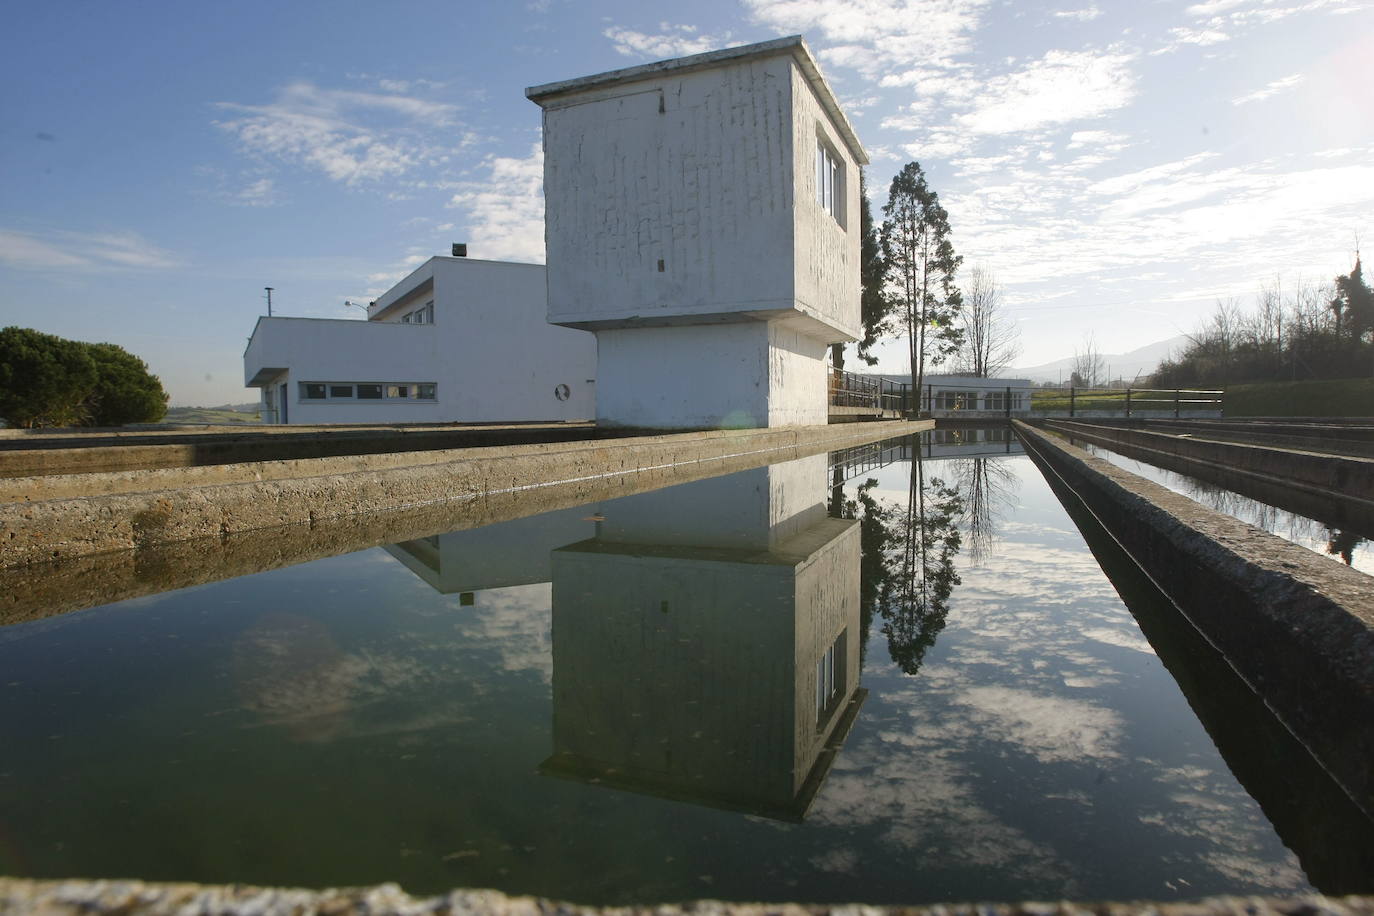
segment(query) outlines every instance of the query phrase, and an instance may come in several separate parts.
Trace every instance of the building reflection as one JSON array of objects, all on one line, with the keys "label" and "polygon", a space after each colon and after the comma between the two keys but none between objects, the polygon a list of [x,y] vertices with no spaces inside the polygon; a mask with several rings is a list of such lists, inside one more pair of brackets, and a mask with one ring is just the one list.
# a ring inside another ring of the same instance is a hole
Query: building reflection
[{"label": "building reflection", "polygon": [[585,538],[596,530],[588,507],[576,507],[469,529],[460,530],[383,546],[385,550],[438,592],[445,594],[461,594],[465,605],[476,591],[547,582],[552,580],[550,554],[557,547]]},{"label": "building reflection", "polygon": [[621,789],[789,820],[804,818],[867,693],[859,688],[859,528],[857,522],[827,516],[827,456],[820,455],[601,504],[595,536],[553,551],[553,753],[541,767],[547,773]]}]

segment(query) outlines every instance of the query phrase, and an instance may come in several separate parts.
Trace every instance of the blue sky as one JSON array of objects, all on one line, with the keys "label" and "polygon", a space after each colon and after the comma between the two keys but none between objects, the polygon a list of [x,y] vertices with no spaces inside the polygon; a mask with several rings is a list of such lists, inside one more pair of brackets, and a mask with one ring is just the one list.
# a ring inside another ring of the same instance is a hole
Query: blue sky
[{"label": "blue sky", "polygon": [[[956,250],[997,275],[1023,338],[1022,366],[1069,356],[1091,332],[1101,352],[1121,352],[1195,328],[1218,297],[1250,298],[1263,282],[1322,283],[1349,269],[1358,234],[1374,245],[1374,0],[1160,0],[1026,3],[995,0],[715,0],[686,4],[558,0],[515,2],[118,3],[53,1],[5,7],[6,52],[0,67],[0,323],[121,345],[145,358],[179,404],[238,403],[256,395],[242,388],[241,351],[272,285],[276,314],[361,319],[343,300],[373,298],[425,258],[467,240],[472,257],[543,261],[538,108],[523,97],[525,86],[786,34],[804,33],[873,158],[867,177],[877,213],[892,175],[911,159],[920,161],[950,212]],[[885,348],[882,369],[903,372],[901,344]]]}]

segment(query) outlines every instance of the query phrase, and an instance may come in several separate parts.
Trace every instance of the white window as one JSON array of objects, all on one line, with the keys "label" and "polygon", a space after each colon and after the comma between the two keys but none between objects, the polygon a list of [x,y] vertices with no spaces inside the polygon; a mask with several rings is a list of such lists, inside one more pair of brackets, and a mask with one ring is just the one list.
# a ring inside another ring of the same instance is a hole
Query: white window
[{"label": "white window", "polygon": [[842,226],[844,225],[844,174],[843,165],[839,158],[823,141],[818,139],[816,157],[817,203]]}]

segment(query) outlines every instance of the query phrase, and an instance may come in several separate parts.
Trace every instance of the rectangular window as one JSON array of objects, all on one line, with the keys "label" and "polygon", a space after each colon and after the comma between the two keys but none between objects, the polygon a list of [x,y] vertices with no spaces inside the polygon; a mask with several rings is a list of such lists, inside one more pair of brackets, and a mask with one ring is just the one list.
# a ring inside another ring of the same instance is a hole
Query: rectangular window
[{"label": "rectangular window", "polygon": [[822,654],[817,663],[816,698],[816,719],[818,727],[824,726],[839,706],[843,696],[847,645],[847,630],[841,632],[835,640]]},{"label": "rectangular window", "polygon": [[436,399],[436,384],[418,384],[416,387],[417,391],[416,398],[423,400],[432,400]]},{"label": "rectangular window", "polygon": [[351,399],[353,396],[353,385],[329,385],[329,397],[332,399],[342,398]]},{"label": "rectangular window", "polygon": [[388,385],[386,397],[392,399],[403,399],[410,397],[410,386],[402,385]]},{"label": "rectangular window", "polygon": [[326,396],[326,386],[321,383],[301,383],[301,397],[304,399],[324,399]]},{"label": "rectangular window", "polygon": [[357,397],[360,399],[381,399],[383,396],[383,386],[375,384],[360,384],[356,386],[357,388]]},{"label": "rectangular window", "polygon": [[839,158],[822,140],[818,139],[816,157],[817,203],[842,226],[844,225],[844,177],[843,166]]}]

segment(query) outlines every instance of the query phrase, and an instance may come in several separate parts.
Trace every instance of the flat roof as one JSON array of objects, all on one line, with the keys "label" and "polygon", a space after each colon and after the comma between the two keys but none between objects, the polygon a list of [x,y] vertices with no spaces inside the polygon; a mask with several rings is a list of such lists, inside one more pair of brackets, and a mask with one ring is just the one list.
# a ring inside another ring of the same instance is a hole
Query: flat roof
[{"label": "flat roof", "polygon": [[711,68],[748,59],[790,54],[797,63],[858,163],[863,166],[869,163],[869,158],[802,36],[793,35],[777,39],[676,58],[530,87],[525,90],[526,97],[543,107],[556,98],[604,87],[641,81],[657,77]]}]

